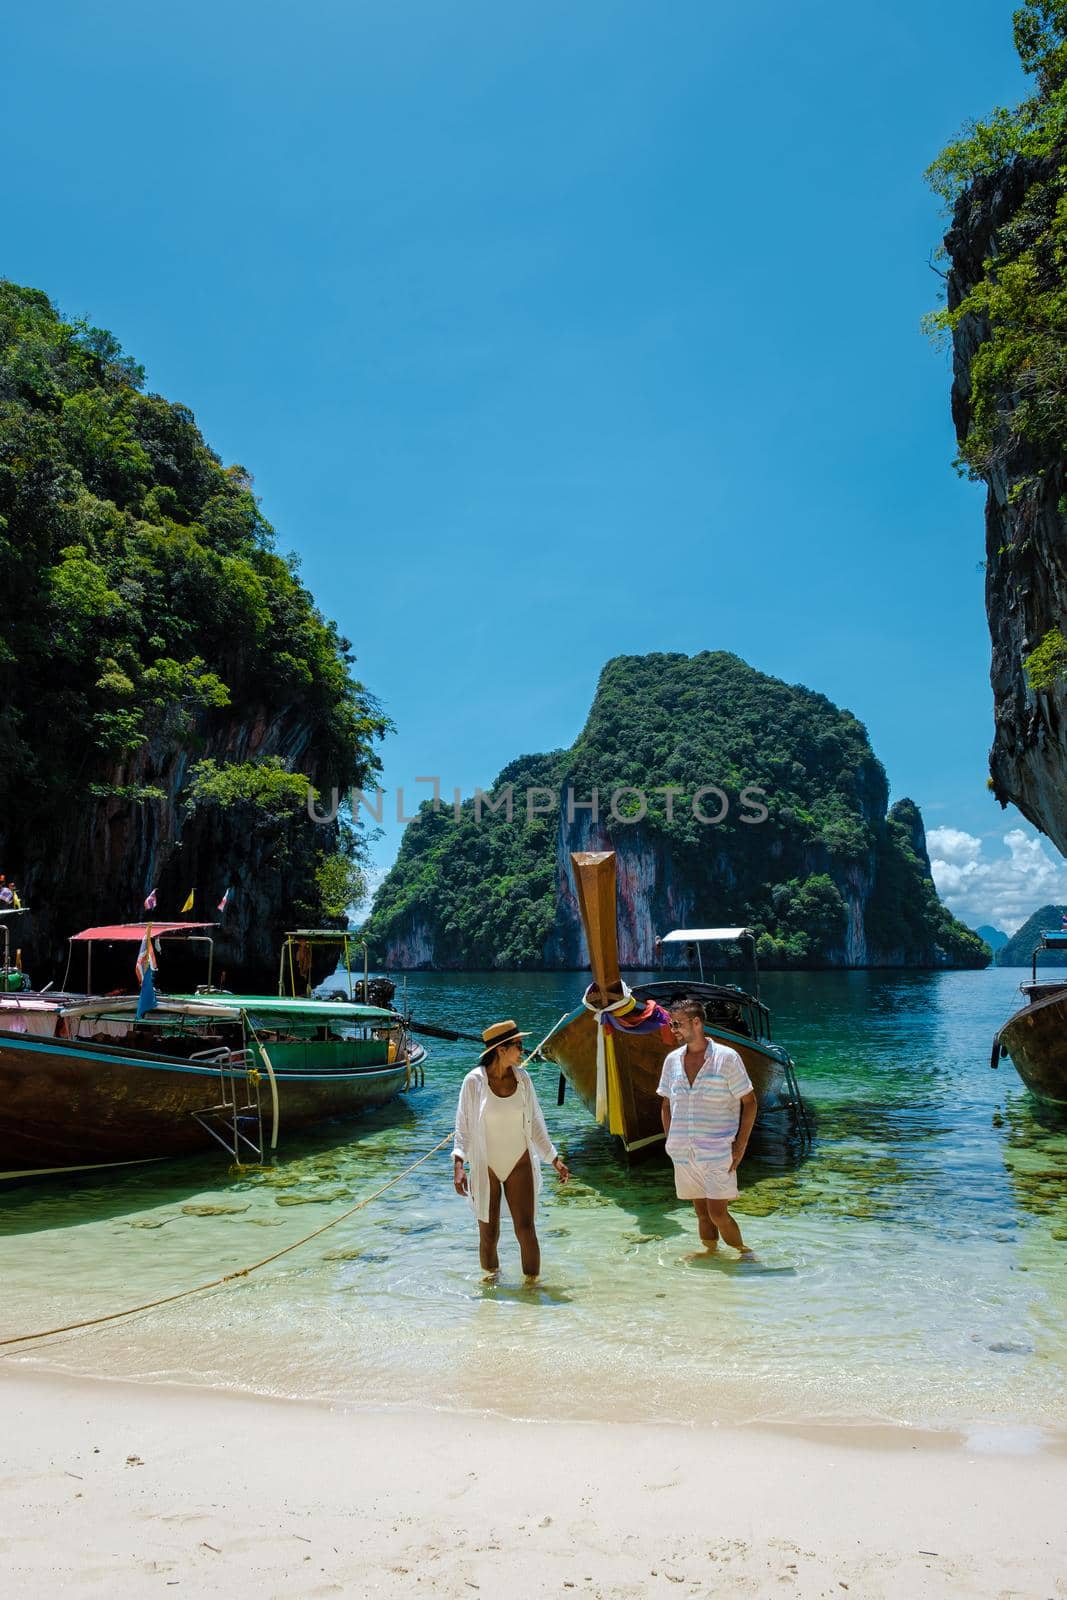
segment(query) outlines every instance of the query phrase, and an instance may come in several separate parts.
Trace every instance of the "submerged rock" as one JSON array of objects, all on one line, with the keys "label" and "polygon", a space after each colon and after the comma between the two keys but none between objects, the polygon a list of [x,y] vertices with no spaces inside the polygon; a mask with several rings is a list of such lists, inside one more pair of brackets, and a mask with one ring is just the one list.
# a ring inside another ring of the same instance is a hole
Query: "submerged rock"
[{"label": "submerged rock", "polygon": [[320,1204],[331,1203],[352,1198],[351,1191],[344,1189],[325,1193],[291,1194],[284,1194],[276,1196],[275,1204],[279,1206],[291,1206],[307,1204]]}]

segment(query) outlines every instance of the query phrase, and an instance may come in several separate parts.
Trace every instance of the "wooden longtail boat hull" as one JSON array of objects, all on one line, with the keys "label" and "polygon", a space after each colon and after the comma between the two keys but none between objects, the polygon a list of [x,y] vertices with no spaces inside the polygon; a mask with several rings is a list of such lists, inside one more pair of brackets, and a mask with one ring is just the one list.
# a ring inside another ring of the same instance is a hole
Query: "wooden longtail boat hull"
[{"label": "wooden longtail boat hull", "polygon": [[[618,1030],[611,1034],[617,1068],[621,1137],[627,1152],[663,1142],[660,1096],[656,1093],[666,1053],[677,1046],[673,1035],[664,1031],[629,1036]],[[596,1115],[597,1025],[592,1014],[581,1006],[562,1021],[541,1049],[541,1055],[555,1063],[592,1116]],[[708,1027],[708,1036],[736,1050],[744,1062],[762,1111],[786,1103],[785,1051],[768,1050],[749,1039]],[[640,985],[632,991],[638,1000],[645,998]]]},{"label": "wooden longtail boat hull", "polygon": [[[770,1040],[766,1009],[742,991],[683,979],[676,982],[639,985],[632,990],[633,999],[668,1004],[672,993],[702,999],[708,1018],[704,1026],[708,1037],[737,1051],[744,1062],[761,1111],[792,1103],[791,1084],[793,1065],[788,1053]],[[627,1153],[664,1142],[658,1085],[665,1056],[678,1043],[667,1026],[641,1033],[610,1025],[605,1032],[607,1127],[621,1138]],[[602,1010],[621,1005],[620,1020],[625,1020],[627,1000],[617,955],[615,858],[612,851],[572,854],[576,889],[594,979],[586,998]],[[539,1050],[541,1055],[555,1063],[593,1117],[597,1115],[598,1035],[600,1024],[584,1002],[559,1023]],[[724,1023],[714,1020],[716,1007]],[[736,1031],[733,1023],[749,1032]]]},{"label": "wooden longtail boat hull", "polygon": [[1014,1015],[998,1033],[997,1042],[1010,1056],[1022,1081],[1035,1096],[1061,1107],[1067,1107],[1067,987],[1044,997],[1036,999]]},{"label": "wooden longtail boat hull", "polygon": [[[248,1081],[244,1066],[221,1074],[219,1066],[88,1043],[0,1032],[0,1178],[194,1154],[213,1148],[195,1114],[219,1103],[224,1084],[243,1101]],[[405,1087],[409,1071],[405,1060],[378,1067],[331,1067],[326,1070],[275,1071],[283,1133],[387,1103]],[[270,1127],[269,1095],[263,1093],[264,1123]]]}]

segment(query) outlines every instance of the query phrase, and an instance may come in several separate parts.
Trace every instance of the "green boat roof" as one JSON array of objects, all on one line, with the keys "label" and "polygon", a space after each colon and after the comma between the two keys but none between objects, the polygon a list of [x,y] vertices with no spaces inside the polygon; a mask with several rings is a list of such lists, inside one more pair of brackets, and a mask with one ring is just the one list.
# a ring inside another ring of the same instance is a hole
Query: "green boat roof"
[{"label": "green boat roof", "polygon": [[160,996],[160,1003],[165,1005],[169,1001],[186,1004],[216,1005],[238,1010],[258,1016],[289,1016],[325,1022],[332,1020],[396,1022],[396,1013],[383,1008],[346,1001],[322,1000],[289,996],[230,994],[217,991],[201,995]]},{"label": "green boat roof", "polygon": [[[395,1023],[398,1019],[395,1013],[382,1008],[351,1003],[275,996],[252,996],[214,992],[200,995],[158,995],[158,1004],[141,1019],[163,1021],[166,1017],[181,1016],[193,1019],[236,1021],[242,1013],[260,1019],[292,1019],[324,1024],[332,1023]],[[131,1012],[135,1012],[139,1002],[137,995],[88,1001],[65,1008],[62,1015],[76,1017],[96,1017],[102,1020],[128,1020]]]}]

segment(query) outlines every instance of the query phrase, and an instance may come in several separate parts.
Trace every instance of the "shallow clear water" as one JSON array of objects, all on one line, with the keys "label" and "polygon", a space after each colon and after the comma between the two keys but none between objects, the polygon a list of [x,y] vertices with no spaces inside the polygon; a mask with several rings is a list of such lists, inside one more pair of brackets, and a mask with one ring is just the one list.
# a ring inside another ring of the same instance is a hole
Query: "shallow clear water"
[{"label": "shallow clear water", "polygon": [[[874,1418],[939,1426],[986,1420],[1062,1426],[1067,1354],[1067,1123],[1037,1109],[1009,1065],[988,1069],[991,1034],[1015,1006],[1021,970],[978,973],[769,975],[763,983],[779,1039],[790,1047],[815,1118],[815,1143],[805,1156],[782,1125],[769,1126],[743,1168],[738,1214],[759,1262],[697,1257],[693,1210],[675,1200],[670,1169],[661,1158],[628,1169],[571,1094],[558,1110],[554,1067],[534,1069],[550,1128],[573,1170],[566,1190],[546,1171],[539,1226],[544,1258],[542,1283],[526,1290],[505,1216],[499,1284],[482,1284],[472,1212],[452,1191],[449,1148],[351,1218],[250,1277],[100,1329],[78,1331],[5,1353],[9,1363],[371,1404],[483,1408],[519,1415],[724,1419]],[[459,1081],[473,1061],[472,1047],[428,1041],[427,1085],[378,1113],[287,1143],[274,1171],[231,1176],[214,1154],[63,1183],[28,1183],[0,1194],[1,1335],[43,1329],[159,1297],[248,1265],[330,1221],[422,1154],[450,1130]],[[471,1031],[507,1015],[543,1036],[582,988],[580,975],[421,975],[407,981],[414,1016]]]}]

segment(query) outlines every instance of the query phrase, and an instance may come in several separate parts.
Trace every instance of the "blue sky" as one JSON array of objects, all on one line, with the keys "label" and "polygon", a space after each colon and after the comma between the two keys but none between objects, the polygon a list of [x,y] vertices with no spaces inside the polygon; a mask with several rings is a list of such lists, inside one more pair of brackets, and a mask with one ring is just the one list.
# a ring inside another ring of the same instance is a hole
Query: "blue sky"
[{"label": "blue sky", "polygon": [[[248,466],[282,547],[300,552],[306,582],[356,645],[360,673],[398,725],[384,752],[388,790],[429,773],[468,792],[518,753],[569,744],[582,724],[603,660],[622,651],[732,649],[760,669],[820,690],[864,720],[896,795],[913,795],[931,827],[979,841],[956,849],[1000,871],[1023,857],[1003,840],[1020,818],[1001,813],[984,788],[992,722],[982,584],[982,493],[953,474],[947,355],[934,353],[918,328],[939,287],[927,261],[943,229],[921,172],[962,121],[1026,90],[1011,44],[1011,5],[987,0],[892,7],[605,3],[420,3],[188,4],[171,13],[114,0],[102,11],[60,0],[4,23],[13,74],[2,111],[6,160],[2,272],[115,331],[161,393],[188,404],[219,454]],[[400,836],[393,821],[375,851],[387,864]],[[1001,906],[995,872],[979,895]]]}]

